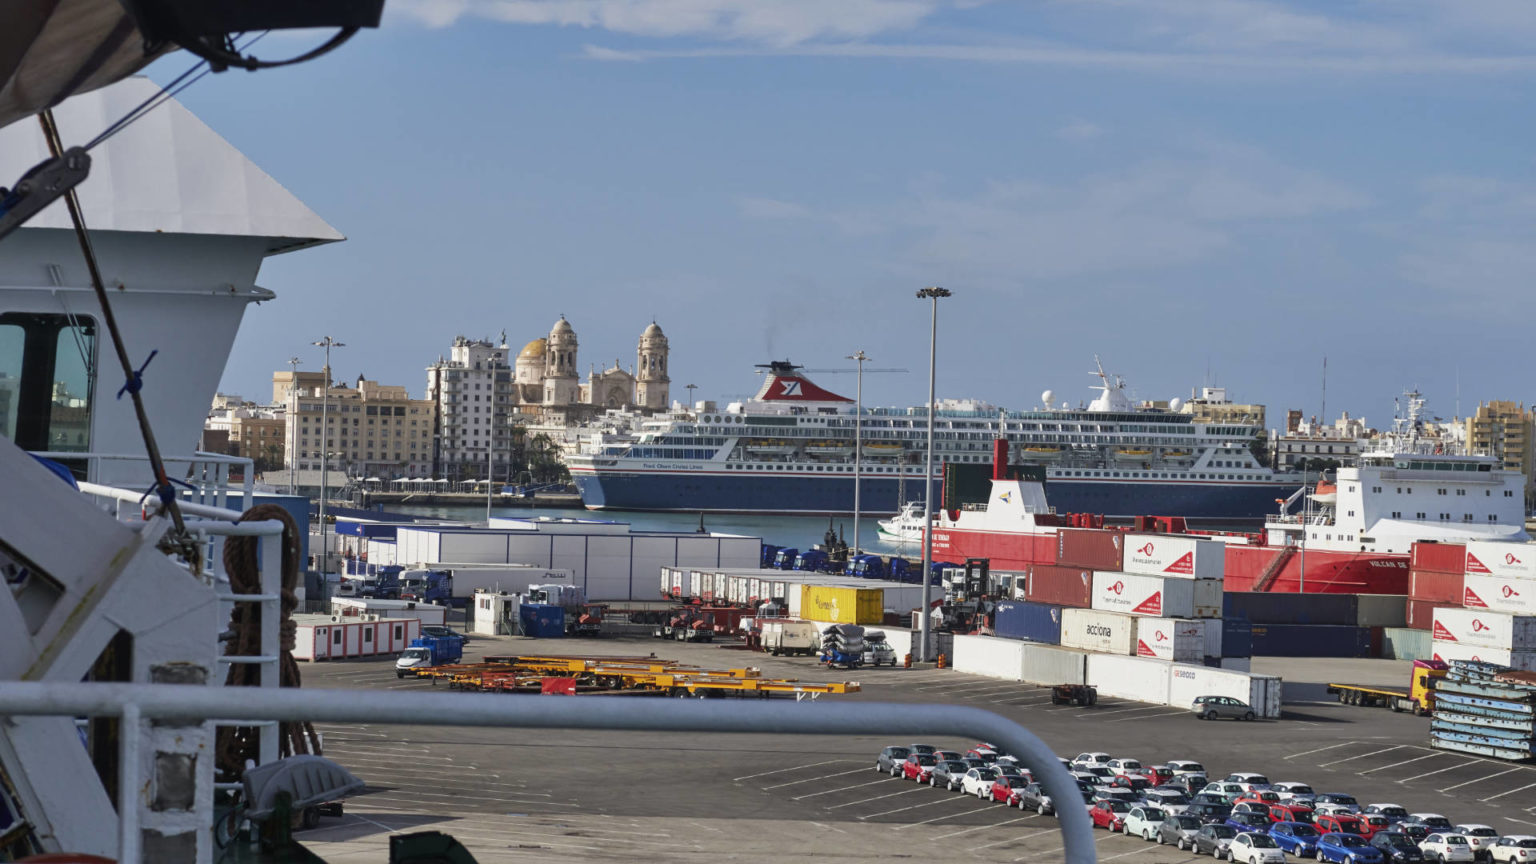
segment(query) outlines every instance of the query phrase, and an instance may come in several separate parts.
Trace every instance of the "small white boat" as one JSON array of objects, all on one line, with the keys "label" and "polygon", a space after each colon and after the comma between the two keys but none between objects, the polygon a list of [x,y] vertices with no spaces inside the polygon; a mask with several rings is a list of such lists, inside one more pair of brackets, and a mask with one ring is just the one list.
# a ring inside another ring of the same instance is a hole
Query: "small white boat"
[{"label": "small white boat", "polygon": [[786,456],[792,454],[795,449],[794,445],[787,441],[775,439],[761,439],[757,440],[750,440],[745,443],[744,448],[749,454],[756,456]]},{"label": "small white boat", "polygon": [[863,443],[861,451],[865,457],[898,457],[903,453],[904,449],[903,445],[899,443]]},{"label": "small white boat", "polygon": [[1112,455],[1115,460],[1120,461],[1142,462],[1150,460],[1153,455],[1153,451],[1149,449],[1139,448],[1117,448]]},{"label": "small white boat", "polygon": [[905,504],[896,516],[885,519],[877,520],[877,531],[880,538],[889,542],[902,543],[921,543],[922,537],[924,514],[921,502],[912,501]]},{"label": "small white boat", "polygon": [[853,454],[853,444],[831,441],[812,441],[805,445],[804,452],[808,455],[826,457],[845,457]]},{"label": "small white boat", "polygon": [[1031,462],[1052,461],[1059,459],[1063,454],[1063,448],[1047,446],[1020,447],[1019,452],[1022,460]]}]

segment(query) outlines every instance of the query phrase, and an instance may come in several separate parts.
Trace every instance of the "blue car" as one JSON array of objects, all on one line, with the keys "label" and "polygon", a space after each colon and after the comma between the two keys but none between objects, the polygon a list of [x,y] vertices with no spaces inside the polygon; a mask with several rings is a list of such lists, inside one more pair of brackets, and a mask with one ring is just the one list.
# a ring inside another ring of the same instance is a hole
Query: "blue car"
[{"label": "blue car", "polygon": [[1370,845],[1366,839],[1360,835],[1345,833],[1326,833],[1319,837],[1316,844],[1316,857],[1321,864],[1383,864],[1384,856],[1381,850]]},{"label": "blue car", "polygon": [[1314,826],[1304,822],[1277,822],[1270,827],[1270,835],[1285,853],[1300,857],[1314,857],[1317,853],[1317,844],[1321,835]]},{"label": "blue car", "polygon": [[1267,815],[1259,813],[1245,812],[1231,812],[1224,822],[1239,832],[1248,832],[1267,833],[1271,823]]}]

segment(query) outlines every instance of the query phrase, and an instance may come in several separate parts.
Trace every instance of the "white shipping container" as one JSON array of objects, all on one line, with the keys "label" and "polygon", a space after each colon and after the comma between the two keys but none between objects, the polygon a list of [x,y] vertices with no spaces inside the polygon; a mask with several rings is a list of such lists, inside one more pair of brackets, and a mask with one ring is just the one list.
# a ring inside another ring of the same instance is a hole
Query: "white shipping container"
[{"label": "white shipping container", "polygon": [[1223,582],[1219,580],[1197,580],[1181,577],[1162,577],[1120,572],[1099,571],[1094,573],[1090,607],[1096,610],[1154,617],[1199,618],[1220,618],[1223,599]]},{"label": "white shipping container", "polygon": [[1471,541],[1466,544],[1465,572],[1469,575],[1491,575],[1515,578],[1536,578],[1536,544],[1488,541]]},{"label": "white shipping container", "polygon": [[1082,684],[1086,682],[1086,672],[1087,654],[1083,652],[1024,642],[1022,653],[1022,681],[1052,686],[1058,684]]},{"label": "white shipping container", "polygon": [[1448,607],[1434,608],[1432,622],[1432,638],[1438,641],[1458,643],[1468,646],[1485,647],[1519,652],[1536,650],[1536,617],[1515,615],[1485,610]]},{"label": "white shipping container", "polygon": [[1282,680],[1273,676],[1255,675],[1240,671],[1174,663],[1170,676],[1166,704],[1180,708],[1190,708],[1195,697],[1213,695],[1235,698],[1250,704],[1257,717],[1273,719],[1280,716],[1282,697]]},{"label": "white shipping container", "polygon": [[1129,656],[1133,653],[1135,624],[1135,617],[1117,613],[1092,610],[1064,608],[1062,612],[1061,645],[1065,647]]},{"label": "white shipping container", "polygon": [[1464,576],[1463,606],[1469,609],[1480,609],[1524,615],[1536,615],[1536,579],[1508,577],[1469,573]]},{"label": "white shipping container", "polygon": [[1447,663],[1453,660],[1471,660],[1497,664],[1525,671],[1536,671],[1536,651],[1522,651],[1516,652],[1495,648],[1468,645],[1463,643],[1434,640],[1431,644],[1432,659]]},{"label": "white shipping container", "polygon": [[957,635],[953,642],[953,667],[956,671],[1011,681],[1022,681],[1024,642],[985,636]]},{"label": "white shipping container", "polygon": [[1201,663],[1206,655],[1207,634],[1207,623],[1215,623],[1219,631],[1221,621],[1212,619],[1185,619],[1140,617],[1136,619],[1136,656],[1146,657],[1183,663]]},{"label": "white shipping container", "polygon": [[1154,704],[1166,704],[1171,664],[1165,661],[1104,654],[1089,654],[1086,660],[1086,673],[1087,683],[1096,687],[1100,695],[1127,699]]},{"label": "white shipping container", "polygon": [[1218,541],[1161,534],[1127,534],[1124,548],[1123,567],[1125,572],[1158,576],[1178,576],[1187,578],[1220,580],[1224,579],[1225,545]]}]

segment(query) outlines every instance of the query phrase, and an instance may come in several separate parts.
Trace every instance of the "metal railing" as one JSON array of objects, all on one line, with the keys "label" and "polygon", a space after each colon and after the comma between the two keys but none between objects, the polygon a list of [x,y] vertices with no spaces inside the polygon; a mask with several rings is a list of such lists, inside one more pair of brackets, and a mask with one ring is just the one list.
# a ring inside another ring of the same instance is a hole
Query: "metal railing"
[{"label": "metal railing", "polygon": [[[902,740],[921,735],[950,735],[988,741],[1019,757],[1057,803],[1066,864],[1095,864],[1095,849],[1091,824],[1077,784],[1051,750],[1034,734],[997,714],[970,707],[859,702],[692,701],[591,696],[573,698],[489,697],[482,694],[375,692],[284,689],[265,694],[258,705],[235,688],[140,684],[0,682],[0,715],[54,715],[122,718],[120,801],[135,800],[145,779],[136,775],[141,737],[131,726],[157,719],[195,720],[240,715],[262,720],[445,726],[502,727],[698,733],[782,733],[836,735],[889,735]],[[119,861],[136,864],[139,839],[132,808],[123,808]]]}]

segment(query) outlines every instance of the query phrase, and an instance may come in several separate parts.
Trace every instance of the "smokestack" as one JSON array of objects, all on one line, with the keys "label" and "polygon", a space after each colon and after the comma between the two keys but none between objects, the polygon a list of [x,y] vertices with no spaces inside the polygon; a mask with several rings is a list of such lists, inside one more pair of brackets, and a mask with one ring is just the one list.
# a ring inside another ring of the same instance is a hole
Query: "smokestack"
[{"label": "smokestack", "polygon": [[1000,437],[994,440],[994,458],[992,476],[992,480],[1005,480],[1008,460],[1008,440]]}]

